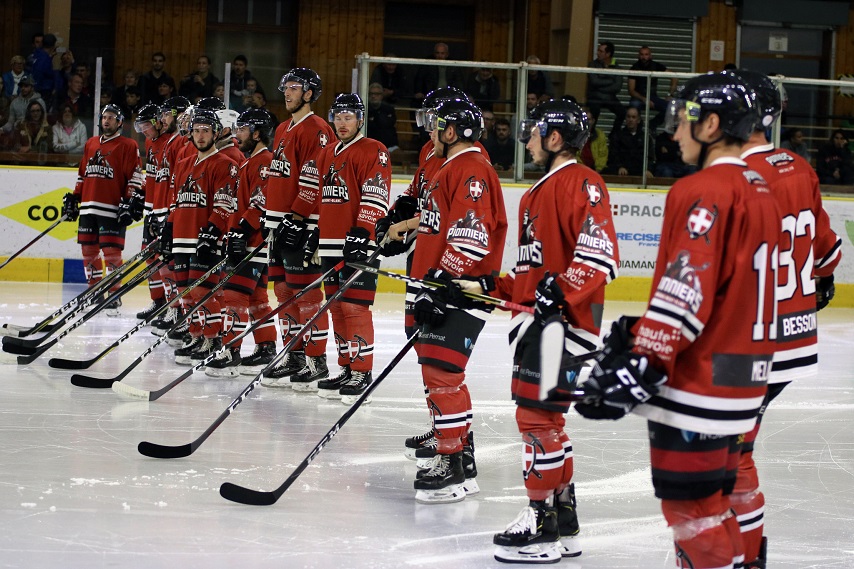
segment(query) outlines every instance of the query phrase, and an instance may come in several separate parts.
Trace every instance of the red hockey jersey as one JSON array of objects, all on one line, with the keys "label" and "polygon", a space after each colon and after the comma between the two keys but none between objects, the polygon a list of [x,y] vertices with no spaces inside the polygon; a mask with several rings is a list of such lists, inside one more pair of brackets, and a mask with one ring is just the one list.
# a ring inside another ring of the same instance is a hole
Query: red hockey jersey
[{"label": "red hockey jersey", "polygon": [[652,364],[669,376],[657,395],[636,409],[637,413],[659,423],[693,432],[723,435],[741,434],[751,431],[764,397],[776,342],[775,274],[781,219],[776,201],[762,177],[737,158],[719,158],[703,170],[677,181],[667,195],[660,245],[648,308],[634,328],[635,352],[649,356]]},{"label": "red hockey jersey", "polygon": [[154,202],[162,203],[166,198],[163,196],[156,196],[159,191],[168,191],[168,185],[157,186],[157,177],[165,148],[171,138],[171,135],[163,133],[154,140],[146,139],[145,144],[145,208],[146,214],[151,214],[154,208]]},{"label": "red hockey jersey", "polygon": [[573,159],[546,174],[523,195],[519,207],[518,252],[515,269],[497,281],[496,296],[517,303],[532,306],[537,285],[547,272],[559,275],[557,282],[565,295],[567,307],[564,314],[574,334],[584,341],[577,351],[590,351],[598,342],[604,299],[605,285],[618,276],[619,255],[615,230],[612,219],[609,194],[604,182],[598,173]]},{"label": "red hockey jersey", "polygon": [[313,113],[309,113],[298,122],[289,119],[277,127],[273,144],[268,184],[266,227],[273,230],[280,224],[284,214],[295,213],[306,219],[310,228],[316,227],[318,216],[318,208],[319,178],[317,161],[320,154],[335,138],[334,132],[328,123]]},{"label": "red hockey jersey", "polygon": [[195,254],[199,231],[211,222],[223,233],[227,232],[235,198],[238,175],[238,165],[224,154],[217,151],[200,160],[190,157],[180,162],[175,169],[173,184],[176,194],[175,208],[168,217],[173,226],[173,253],[186,254]]},{"label": "red hockey jersey", "polygon": [[159,158],[157,172],[155,173],[154,188],[154,197],[152,201],[152,211],[155,215],[160,216],[168,214],[174,201],[174,196],[171,192],[170,187],[172,169],[177,165],[185,147],[184,144],[185,138],[176,133],[169,136],[165,146]]},{"label": "red hockey jersey", "polygon": [[367,229],[373,238],[376,221],[388,213],[391,183],[391,166],[388,150],[381,142],[358,134],[351,142],[345,145],[341,142],[327,148],[318,158],[317,167],[322,174],[321,190],[319,194],[320,232],[319,256],[325,257],[341,257],[345,238],[352,227],[361,227]]},{"label": "red hockey jersey", "polygon": [[119,131],[112,138],[92,137],[87,141],[78,170],[78,177],[74,192],[81,200],[80,214],[113,218],[117,217],[119,201],[123,197],[129,197],[135,188],[141,189],[144,182],[144,175],[140,165],[139,149],[135,141],[122,136]]},{"label": "red hockey jersey", "polygon": [[255,230],[249,237],[247,244],[251,248],[257,247],[262,241],[261,228],[261,220],[265,211],[269,165],[273,154],[266,148],[254,153],[240,165],[235,209],[230,221],[230,227],[237,227],[242,219]]},{"label": "red hockey jersey", "polygon": [[445,160],[425,190],[424,203],[420,216],[415,252],[413,256],[411,274],[420,277],[432,268],[443,269],[456,276],[464,274],[476,275],[499,274],[507,230],[507,221],[501,185],[490,163],[476,147],[464,150]]},{"label": "red hockey jersey", "polygon": [[814,376],[817,372],[818,355],[815,286],[814,276],[830,276],[841,259],[841,240],[831,229],[828,215],[822,205],[818,176],[807,161],[788,150],[775,148],[770,144],[749,149],[743,156],[749,167],[755,170],[766,180],[778,203],[782,217],[783,235],[780,246],[777,298],[778,306],[777,348],[769,382],[776,383],[792,381],[797,378]]}]

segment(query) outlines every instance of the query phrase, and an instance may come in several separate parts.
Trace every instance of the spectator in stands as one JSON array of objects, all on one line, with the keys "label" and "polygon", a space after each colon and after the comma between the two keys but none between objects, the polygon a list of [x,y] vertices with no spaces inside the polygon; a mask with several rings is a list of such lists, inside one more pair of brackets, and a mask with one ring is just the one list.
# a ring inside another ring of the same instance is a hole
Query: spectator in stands
[{"label": "spectator in stands", "polygon": [[607,166],[609,153],[608,142],[602,130],[597,127],[597,118],[591,114],[590,109],[586,106],[582,108],[588,116],[590,136],[582,149],[579,157],[585,165],[601,173]]},{"label": "spectator in stands", "polygon": [[80,76],[83,80],[83,88],[82,93],[91,98],[95,90],[94,85],[94,80],[91,76],[90,66],[85,62],[76,62],[74,66],[74,73]]},{"label": "spectator in stands", "polygon": [[231,109],[241,112],[245,110],[244,97],[251,95],[247,84],[249,80],[254,80],[251,72],[248,68],[248,60],[245,55],[240,54],[234,57],[231,68],[230,79],[230,87],[231,91],[229,104]]},{"label": "spectator in stands", "polygon": [[32,78],[34,83],[35,90],[40,94],[46,105],[49,109],[54,99],[55,91],[56,75],[53,68],[52,59],[56,49],[56,36],[52,34],[44,34],[41,49],[34,51],[33,56]]},{"label": "spectator in stands", "polygon": [[186,97],[193,103],[197,102],[199,99],[213,96],[214,86],[221,81],[210,72],[211,63],[210,58],[206,55],[200,55],[197,60],[197,66],[196,71],[185,76],[181,83],[179,94]]},{"label": "spectator in stands", "polygon": [[160,79],[157,88],[157,97],[152,102],[159,105],[166,101],[168,99],[172,98],[175,94],[176,87],[174,81],[171,77],[164,77]]},{"label": "spectator in stands", "polygon": [[67,90],[61,98],[57,107],[59,108],[65,105],[70,105],[74,110],[76,115],[89,118],[93,115],[94,104],[92,98],[83,93],[84,83],[84,78],[76,74],[69,79]]},{"label": "spectator in stands", "polygon": [[[589,115],[598,121],[602,107],[613,113],[615,118],[612,126],[611,133],[618,132],[622,126],[626,113],[625,108],[619,100],[617,96],[621,90],[623,80],[622,76],[606,74],[589,74],[588,78],[587,95],[587,104],[590,110]],[[607,41],[598,45],[595,59],[589,63],[588,67],[603,69],[618,69],[613,57],[615,48],[613,42]]]},{"label": "spectator in stands", "polygon": [[224,101],[225,97],[225,90],[224,83],[220,82],[214,85],[213,92],[212,96],[221,100]]},{"label": "spectator in stands", "polygon": [[43,46],[44,32],[39,32],[34,34],[33,34],[31,39],[33,50],[27,57],[25,61],[25,71],[27,74],[32,76],[33,67],[37,58],[38,58]]},{"label": "spectator in stands", "polygon": [[4,88],[6,96],[10,99],[18,95],[20,79],[24,76],[24,68],[25,60],[23,56],[19,55],[15,55],[10,59],[11,70],[4,72],[2,76],[4,83]]},{"label": "spectator in stands", "polygon": [[[142,102],[147,103],[156,100],[158,93],[158,86],[161,79],[165,77],[170,77],[168,73],[164,70],[166,57],[162,52],[154,52],[151,57],[151,68],[149,72],[144,75],[139,82],[140,84]],[[124,99],[116,97],[116,100],[120,101]],[[126,83],[126,87],[131,86]]]},{"label": "spectator in stands", "polygon": [[[436,65],[421,65],[416,73],[414,83],[414,106],[419,107],[426,94],[440,87],[450,86],[462,88],[464,83],[459,68]],[[433,54],[434,60],[441,62],[449,59],[450,54],[448,44],[440,42],[434,45]]]},{"label": "spectator in stands", "polygon": [[124,74],[123,84],[115,88],[112,93],[112,99],[121,107],[124,103],[126,90],[130,87],[140,87],[140,76],[138,72],[129,68]]},{"label": "spectator in stands", "polygon": [[0,125],[5,125],[9,118],[9,110],[11,103],[11,98],[6,95],[5,86],[5,81],[0,77]]},{"label": "spectator in stands", "polygon": [[[553,98],[554,92],[551,80],[548,72],[544,71],[528,69],[528,91],[537,94],[539,103]],[[530,65],[540,65],[542,61],[535,55],[529,55],[525,61]]]},{"label": "spectator in stands", "polygon": [[246,88],[244,89],[244,93],[241,104],[245,110],[253,107],[252,102],[252,97],[256,91],[261,90],[263,93],[263,90],[259,88],[256,78],[251,78],[246,81]]},{"label": "spectator in stands", "polygon": [[58,71],[59,79],[66,88],[69,79],[75,72],[75,62],[73,54],[70,50],[66,49],[60,56],[60,67]]},{"label": "spectator in stands", "polygon": [[23,153],[37,153],[41,154],[52,152],[52,133],[42,101],[30,101],[26,109],[26,118],[17,122],[12,134],[13,138],[12,147],[13,151]]},{"label": "spectator in stands", "polygon": [[783,139],[780,146],[781,148],[789,150],[800,156],[809,162],[812,162],[812,158],[804,139],[803,131],[799,128],[787,129],[783,134]]},{"label": "spectator in stands", "polygon": [[[407,80],[405,68],[393,63],[384,63],[377,66],[373,71],[370,78],[370,83],[378,83],[382,85],[384,95],[383,98],[385,102],[393,105],[399,103],[402,97],[406,97],[408,91],[407,86]],[[384,57],[396,57],[395,53],[387,53]]]},{"label": "spectator in stands", "polygon": [[262,90],[257,90],[252,94],[251,107],[256,108],[263,109],[268,111],[273,119],[274,125],[278,126],[279,122],[276,116],[267,106],[267,100],[265,95]]},{"label": "spectator in stands", "polygon": [[108,104],[113,103],[113,91],[108,88],[102,88],[100,95],[100,104],[98,108],[102,109]]},{"label": "spectator in stands", "polygon": [[76,114],[72,106],[63,104],[60,108],[59,119],[52,129],[53,151],[57,153],[70,154],[82,154],[86,142],[88,138],[87,130]]},{"label": "spectator in stands", "polygon": [[510,123],[506,118],[499,118],[495,120],[495,127],[494,136],[485,142],[484,145],[494,168],[497,172],[512,170],[515,161],[516,147],[516,141],[511,135],[512,131]]},{"label": "spectator in stands", "polygon": [[30,76],[25,74],[19,81],[19,95],[12,100],[9,107],[8,119],[3,127],[3,131],[7,133],[11,133],[17,123],[25,119],[27,115],[27,109],[30,103],[34,101],[39,101],[44,108],[45,102],[38,92],[35,91],[33,81]]},{"label": "spectator in stands", "polygon": [[481,144],[486,145],[486,142],[494,138],[494,133],[496,118],[492,110],[484,110],[482,113],[484,127],[481,134],[480,140]]},{"label": "spectator in stands", "polygon": [[[628,81],[628,88],[631,99],[629,103],[631,107],[639,109],[648,108],[659,112],[650,122],[650,128],[654,131],[663,122],[667,105],[667,101],[657,95],[658,78],[652,78],[650,82],[650,97],[648,101],[646,97],[647,77],[641,77],[631,76]],[[647,46],[641,46],[638,52],[638,59],[630,69],[635,71],[658,72],[668,71],[666,66],[652,59],[651,49]],[[671,78],[669,95],[675,91],[677,84],[677,78]]]},{"label": "spectator in stands", "polygon": [[526,116],[528,116],[533,109],[538,105],[539,99],[536,93],[529,91],[526,96]]},{"label": "spectator in stands", "polygon": [[644,148],[648,149],[649,163],[647,169],[647,176],[652,177],[653,163],[655,156],[654,151],[649,138],[644,131],[640,123],[640,115],[637,107],[630,107],[626,112],[624,127],[614,135],[609,150],[608,166],[602,173],[623,176],[642,176],[644,171]]},{"label": "spectator in stands", "polygon": [[854,163],[851,152],[848,148],[849,137],[843,129],[835,129],[827,143],[819,148],[816,159],[816,170],[821,184],[846,185],[854,185]]},{"label": "spectator in stands", "polygon": [[398,135],[396,129],[396,112],[393,106],[383,101],[383,86],[378,83],[370,83],[369,90],[367,117],[367,136],[383,143],[387,148],[389,152],[393,152],[399,148]]},{"label": "spectator in stands", "polygon": [[655,143],[655,166],[654,173],[656,177],[679,178],[697,171],[695,166],[685,164],[682,159],[680,146],[673,138],[672,134],[666,132],[662,132],[656,136]]},{"label": "spectator in stands", "polygon": [[493,105],[500,97],[500,85],[499,80],[495,76],[492,70],[486,67],[482,67],[468,76],[463,89],[471,98],[477,106],[484,110],[493,110]]},{"label": "spectator in stands", "polygon": [[122,111],[125,121],[124,119],[123,127],[126,123],[131,129],[133,123],[128,121],[130,117],[136,114],[141,105],[142,91],[138,86],[130,86],[125,89],[125,97],[124,101],[117,101]]}]

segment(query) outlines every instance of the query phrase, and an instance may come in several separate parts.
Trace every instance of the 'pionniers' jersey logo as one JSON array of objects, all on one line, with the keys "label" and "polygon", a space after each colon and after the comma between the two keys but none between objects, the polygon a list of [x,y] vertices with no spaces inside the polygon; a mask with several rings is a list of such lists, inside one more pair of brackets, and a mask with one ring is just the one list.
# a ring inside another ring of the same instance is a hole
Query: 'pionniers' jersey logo
[{"label": "'pionniers' jersey logo", "polygon": [[601,201],[603,192],[601,186],[597,183],[590,183],[586,178],[583,185],[583,189],[587,192],[588,196],[588,200],[591,206],[597,206]]},{"label": "'pionniers' jersey logo", "polygon": [[476,217],[474,210],[468,210],[464,218],[458,220],[449,227],[447,234],[447,242],[455,247],[466,246],[488,250],[489,240],[489,236],[481,218]]},{"label": "'pionniers' jersey logo", "polygon": [[700,237],[705,237],[707,243],[709,243],[708,233],[712,228],[716,220],[718,213],[717,205],[713,205],[711,210],[699,205],[701,200],[697,200],[691,208],[687,220],[686,228],[691,239],[696,239]]},{"label": "'pionniers' jersey logo", "polygon": [[481,179],[477,180],[474,175],[467,179],[465,183],[468,192],[464,198],[466,200],[470,199],[475,203],[482,198],[484,194],[488,192],[488,188],[485,180]]},{"label": "'pionniers' jersey logo", "polygon": [[181,186],[178,192],[176,202],[176,206],[180,208],[195,207],[207,208],[207,195],[198,183],[199,178],[193,178],[191,174],[184,182]]},{"label": "'pionniers' jersey logo", "polygon": [[703,301],[702,287],[698,272],[708,269],[708,263],[698,267],[690,264],[690,255],[689,251],[681,250],[677,255],[675,260],[669,263],[658,285],[655,296],[666,299],[670,303],[686,308],[693,314],[697,313]]},{"label": "'pionniers' jersey logo", "polygon": [[285,147],[286,145],[284,140],[281,140],[273,153],[273,157],[269,167],[270,176],[275,177],[290,177],[291,173],[291,165],[285,155]]},{"label": "'pionniers' jersey logo", "polygon": [[324,182],[322,190],[322,203],[327,204],[339,204],[349,202],[349,191],[346,183],[339,173],[346,166],[346,162],[337,169],[335,169],[335,164],[330,164],[328,172],[324,177]]},{"label": "'pionniers' jersey logo", "polygon": [[597,224],[592,214],[588,214],[581,228],[576,246],[577,250],[593,254],[603,254],[607,256],[612,257],[614,253],[614,246],[608,235],[601,227],[608,223],[605,219],[601,223]]},{"label": "'pionniers' jersey logo", "polygon": [[114,179],[114,169],[106,160],[105,156],[101,155],[101,151],[99,148],[88,161],[85,170],[84,176],[90,178]]},{"label": "'pionniers' jersey logo", "polygon": [[529,209],[526,208],[523,214],[522,228],[519,240],[517,263],[515,270],[516,274],[526,273],[532,268],[541,267],[543,263],[542,244],[536,237],[536,231],[534,223],[538,216],[530,217]]},{"label": "'pionniers' jersey logo", "polygon": [[439,233],[441,224],[441,214],[439,206],[432,194],[438,189],[438,183],[434,182],[432,187],[423,189],[425,190],[419,194],[419,205],[421,212],[419,222],[418,232],[430,235],[434,235]]},{"label": "'pionniers' jersey logo", "polygon": [[160,166],[157,170],[155,174],[155,182],[160,183],[168,181],[171,175],[171,166],[168,158],[164,157],[164,158]]}]

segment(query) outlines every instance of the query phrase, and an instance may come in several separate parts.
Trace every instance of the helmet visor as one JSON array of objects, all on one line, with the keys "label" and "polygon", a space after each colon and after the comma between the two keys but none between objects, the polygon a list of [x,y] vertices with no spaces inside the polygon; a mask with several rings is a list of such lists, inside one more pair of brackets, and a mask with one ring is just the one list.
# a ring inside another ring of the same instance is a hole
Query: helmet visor
[{"label": "helmet visor", "polygon": [[344,113],[354,114],[357,120],[363,120],[363,113],[360,109],[338,108],[334,108],[329,110],[328,117],[328,122],[333,123],[336,116]]},{"label": "helmet visor", "polygon": [[136,133],[144,134],[154,128],[155,120],[151,119],[151,120],[134,121],[134,129]]},{"label": "helmet visor", "polygon": [[539,130],[540,136],[545,136],[547,130],[547,126],[545,122],[535,119],[524,119],[520,121],[518,132],[518,138],[521,143],[526,144],[530,139],[535,128]]},{"label": "helmet visor", "polygon": [[670,99],[665,117],[664,126],[664,130],[670,134],[674,134],[679,126],[681,120],[693,123],[700,121],[701,111],[701,105],[695,102],[682,99]]}]

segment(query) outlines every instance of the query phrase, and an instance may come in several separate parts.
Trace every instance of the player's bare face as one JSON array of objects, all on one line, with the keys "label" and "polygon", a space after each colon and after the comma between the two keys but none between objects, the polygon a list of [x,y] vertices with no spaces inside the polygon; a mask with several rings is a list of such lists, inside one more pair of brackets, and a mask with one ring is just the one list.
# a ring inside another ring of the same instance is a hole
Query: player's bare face
[{"label": "player's bare face", "polygon": [[344,143],[348,143],[358,134],[359,128],[359,121],[355,113],[344,111],[342,112],[338,112],[334,117],[334,126],[337,137]]},{"label": "player's bare face", "polygon": [[305,93],[300,83],[291,81],[286,83],[284,93],[284,97],[287,111],[290,113],[294,113],[301,107],[304,102],[303,99]]},{"label": "player's bare face", "polygon": [[684,109],[678,110],[678,125],[673,137],[673,140],[679,143],[682,159],[687,164],[696,165],[700,155],[701,147],[700,143],[696,141],[692,135],[692,125],[694,124],[686,119],[686,114]]},{"label": "player's bare face", "polygon": [[441,140],[441,133],[444,132],[434,127],[430,133],[430,137],[432,142],[434,146],[434,154],[439,157],[444,157],[444,146]]},{"label": "player's bare face", "polygon": [[526,144],[526,148],[532,157],[532,161],[536,164],[541,166],[546,164],[548,158],[548,154],[542,147],[542,138],[540,135],[539,128],[535,126],[531,129],[530,138]]},{"label": "player's bare face", "polygon": [[103,135],[109,137],[115,135],[119,128],[119,123],[115,114],[107,112],[102,115],[101,122],[101,129]]},{"label": "player's bare face", "polygon": [[197,125],[193,127],[191,132],[192,136],[192,141],[195,147],[201,152],[206,152],[211,149],[215,141],[214,133],[211,127],[206,125]]},{"label": "player's bare face", "polygon": [[249,126],[238,126],[235,130],[235,137],[237,140],[239,149],[243,152],[251,152],[255,147],[256,143],[253,139],[253,135]]}]

